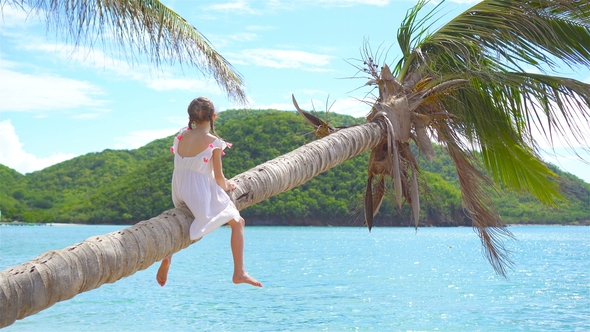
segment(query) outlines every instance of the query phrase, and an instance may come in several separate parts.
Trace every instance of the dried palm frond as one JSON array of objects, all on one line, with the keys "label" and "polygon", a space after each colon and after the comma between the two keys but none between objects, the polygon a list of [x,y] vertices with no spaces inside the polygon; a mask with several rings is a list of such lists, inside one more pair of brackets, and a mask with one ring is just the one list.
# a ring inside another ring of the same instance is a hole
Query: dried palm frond
[{"label": "dried palm frond", "polygon": [[482,243],[486,257],[497,273],[505,277],[506,275],[506,268],[511,267],[514,263],[509,259],[508,250],[505,248],[503,239],[510,238],[514,238],[512,234],[504,225],[499,215],[496,211],[489,197],[488,191],[497,189],[493,182],[474,166],[477,162],[476,158],[461,147],[460,139],[455,135],[450,127],[443,124],[438,127],[441,136],[445,138],[446,148],[456,167],[460,188],[463,193],[462,198],[464,208],[469,212],[473,226],[477,231]]},{"label": "dried palm frond", "polygon": [[292,97],[292,101],[298,113],[303,117],[305,121],[312,125],[314,127],[317,138],[321,138],[326,136],[336,131],[337,130],[335,127],[331,126],[325,121],[310,113],[301,109],[298,104],[293,94]]}]

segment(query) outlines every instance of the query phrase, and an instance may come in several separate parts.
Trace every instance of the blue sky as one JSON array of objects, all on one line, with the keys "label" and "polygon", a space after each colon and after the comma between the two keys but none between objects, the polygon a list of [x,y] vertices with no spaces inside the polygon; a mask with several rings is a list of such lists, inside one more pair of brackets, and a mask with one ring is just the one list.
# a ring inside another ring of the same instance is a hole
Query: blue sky
[{"label": "blue sky", "polygon": [[[158,69],[140,60],[130,64],[120,54],[102,48],[74,47],[46,28],[44,21],[34,16],[27,16],[22,10],[4,7],[0,24],[0,163],[25,174],[80,155],[107,149],[135,149],[155,139],[171,135],[186,124],[186,107],[194,97],[209,96],[220,111],[235,107],[211,79],[192,68],[179,68],[166,65]],[[185,18],[207,37],[216,50],[226,57],[244,78],[249,102],[248,108],[293,110],[291,94],[295,95],[303,109],[310,109],[312,100],[317,110],[324,111],[328,97],[333,112],[363,117],[368,111],[367,106],[359,101],[367,92],[362,78],[350,79],[358,73],[354,66],[366,39],[373,50],[390,50],[382,58],[390,64],[397,59],[396,32],[405,13],[416,1],[377,0],[251,1],[241,0],[219,1],[167,1],[162,2]],[[573,157],[571,151],[559,148],[557,156],[545,155],[545,159],[590,183],[590,167]],[[443,5],[441,23],[479,1],[449,0]],[[590,83],[590,70],[564,68],[561,74]],[[590,156],[586,152],[583,157],[590,162]]]}]

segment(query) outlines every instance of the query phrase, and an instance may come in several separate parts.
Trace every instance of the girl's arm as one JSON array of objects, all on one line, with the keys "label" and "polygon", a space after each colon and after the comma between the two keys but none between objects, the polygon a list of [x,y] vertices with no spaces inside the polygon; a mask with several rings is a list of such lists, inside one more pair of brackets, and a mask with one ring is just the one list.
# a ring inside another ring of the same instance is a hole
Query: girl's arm
[{"label": "girl's arm", "polygon": [[224,191],[228,191],[233,189],[231,184],[229,182],[225,177],[223,173],[222,164],[222,149],[214,149],[212,157],[214,177],[217,183]]}]

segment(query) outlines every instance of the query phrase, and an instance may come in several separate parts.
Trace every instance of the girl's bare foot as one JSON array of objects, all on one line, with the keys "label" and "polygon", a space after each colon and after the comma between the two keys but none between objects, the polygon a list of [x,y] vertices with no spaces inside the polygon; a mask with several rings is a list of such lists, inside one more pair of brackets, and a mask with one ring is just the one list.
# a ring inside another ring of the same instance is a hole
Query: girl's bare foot
[{"label": "girl's bare foot", "polygon": [[162,261],[160,266],[158,270],[156,278],[158,283],[160,286],[164,286],[166,284],[167,280],[168,273],[171,261],[171,258],[164,258]]},{"label": "girl's bare foot", "polygon": [[259,287],[263,287],[262,283],[261,283],[255,279],[245,272],[244,273],[236,275],[235,273],[232,279],[232,280],[235,284],[239,284],[244,283]]}]

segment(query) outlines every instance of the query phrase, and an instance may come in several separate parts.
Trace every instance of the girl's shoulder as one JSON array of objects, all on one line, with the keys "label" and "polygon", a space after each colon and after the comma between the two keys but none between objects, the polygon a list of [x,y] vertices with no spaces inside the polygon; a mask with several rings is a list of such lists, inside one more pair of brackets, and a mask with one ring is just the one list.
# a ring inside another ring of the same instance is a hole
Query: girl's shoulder
[{"label": "girl's shoulder", "polygon": [[188,127],[184,127],[180,129],[178,133],[178,135],[181,135],[188,131],[190,131],[190,128]]},{"label": "girl's shoulder", "polygon": [[234,145],[233,144],[228,142],[221,138],[217,137],[215,141],[212,144],[216,147],[220,148],[222,151],[226,149],[226,148],[230,148]]},{"label": "girl's shoulder", "polygon": [[187,127],[181,129],[175,139],[179,140],[183,138],[183,137],[188,138],[194,142],[204,142],[207,144],[213,143],[217,138],[217,137],[210,134],[206,134],[204,135],[201,133],[195,132],[190,129],[191,128],[185,128]]},{"label": "girl's shoulder", "polygon": [[209,133],[206,138],[206,142],[212,144],[216,143],[219,139],[219,138]]}]

